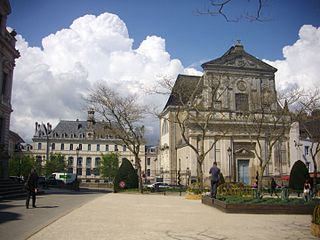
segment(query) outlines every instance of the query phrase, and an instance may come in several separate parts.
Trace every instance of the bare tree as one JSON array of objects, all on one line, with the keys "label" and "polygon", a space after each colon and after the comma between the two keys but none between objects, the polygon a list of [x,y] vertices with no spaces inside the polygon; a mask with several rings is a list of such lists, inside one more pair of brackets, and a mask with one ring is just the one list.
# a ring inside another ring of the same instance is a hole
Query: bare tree
[{"label": "bare tree", "polygon": [[[221,111],[221,98],[231,82],[232,81],[221,81],[221,78],[226,76],[218,75],[212,78],[204,77],[195,77],[193,83],[187,87],[183,81],[176,81],[171,91],[171,96],[174,100],[173,118],[167,117],[165,119],[179,126],[180,134],[182,142],[191,148],[196,155],[197,175],[197,182],[199,190],[203,193],[204,187],[204,178],[203,167],[204,161],[209,152],[213,149],[216,144],[228,131],[228,127],[224,126],[221,121],[224,113]],[[170,86],[171,82],[169,79],[165,79],[161,86],[166,87]],[[209,143],[206,148],[205,143]]]},{"label": "bare tree", "polygon": [[320,89],[315,89],[305,92],[301,92],[301,98],[297,102],[295,108],[297,113],[295,117],[301,127],[301,134],[304,139],[308,139],[311,143],[310,152],[314,168],[313,177],[313,190],[315,194],[316,192],[317,174],[318,170],[317,157],[320,151],[320,127],[319,129],[320,121]]},{"label": "bare tree", "polygon": [[[243,119],[244,126],[251,140],[251,142],[256,144],[254,150],[259,162],[258,167],[258,193],[261,193],[262,188],[262,180],[267,167],[271,160],[275,149],[281,153],[282,144],[289,140],[289,133],[292,123],[297,121],[303,123],[302,126],[306,126],[305,123],[305,118],[309,116],[311,112],[311,109],[315,109],[315,106],[319,106],[319,91],[307,92],[302,89],[295,88],[280,94],[276,95],[269,92],[263,92],[260,98],[255,100],[255,102],[259,107],[253,106],[251,111],[249,111],[242,116],[239,117]],[[315,142],[312,146],[313,159],[320,150],[320,147],[316,141],[320,140],[320,134],[312,136],[310,131],[308,136]],[[317,168],[315,159],[314,161],[316,169]],[[307,128],[305,127],[306,133],[308,134]]]},{"label": "bare tree", "polygon": [[123,97],[113,90],[105,85],[99,84],[92,90],[87,99],[88,104],[105,120],[105,128],[107,129],[115,136],[123,142],[134,156],[135,160],[135,165],[139,179],[139,190],[142,194],[143,192],[141,162],[140,156],[141,148],[144,144],[144,127],[142,122],[147,112],[146,107],[139,104],[137,99],[139,98],[134,95]]},{"label": "bare tree", "polygon": [[238,121],[241,122],[241,118],[245,130],[249,136],[251,143],[255,145],[253,149],[258,160],[258,192],[260,196],[262,189],[262,180],[266,169],[272,158],[273,151],[277,144],[279,144],[281,150],[281,145],[289,139],[289,132],[291,124],[291,117],[289,113],[288,106],[279,106],[276,95],[264,95],[263,93],[260,99],[256,99],[257,107],[253,104],[252,108],[246,112],[241,116],[238,116]]},{"label": "bare tree", "polygon": [[267,21],[262,15],[262,11],[265,5],[268,0],[245,0],[241,2],[241,5],[245,7],[244,11],[239,13],[235,16],[229,12],[232,10],[239,12],[239,8],[235,9],[233,4],[241,1],[229,0],[209,0],[209,7],[204,10],[197,10],[197,14],[202,14],[214,16],[221,16],[228,22],[238,22],[241,20],[246,20],[251,22],[254,21]]}]

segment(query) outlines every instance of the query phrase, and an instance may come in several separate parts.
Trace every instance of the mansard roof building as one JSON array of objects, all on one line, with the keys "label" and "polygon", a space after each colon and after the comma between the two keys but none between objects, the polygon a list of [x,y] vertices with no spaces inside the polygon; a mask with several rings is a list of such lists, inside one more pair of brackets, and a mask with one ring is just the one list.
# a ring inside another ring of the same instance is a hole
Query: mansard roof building
[{"label": "mansard roof building", "polygon": [[[120,162],[123,158],[127,158],[134,166],[134,157],[133,155],[117,136],[112,135],[109,130],[105,127],[105,122],[101,121],[99,122],[94,119],[94,111],[90,110],[89,109],[87,122],[78,120],[72,121],[61,120],[53,130],[51,124],[35,124],[35,133],[33,137],[33,155],[37,158],[35,159],[44,165],[46,160],[50,157],[51,154],[58,153],[64,155],[68,168],[68,172],[77,174],[80,178],[92,179],[100,178],[99,167],[103,154],[114,152],[118,153]],[[142,146],[140,159],[143,160],[145,156],[144,146]]]},{"label": "mansard roof building", "polygon": [[[276,130],[271,130],[271,120],[274,113],[280,112],[285,113],[286,109],[278,103],[275,85],[275,75],[276,69],[246,52],[241,44],[237,43],[233,46],[222,56],[216,59],[202,64],[203,76],[178,75],[167,102],[161,114],[160,125],[160,143],[158,161],[164,181],[172,183],[177,183],[178,176],[181,180],[181,184],[185,184],[197,177],[197,155],[195,151],[203,147],[204,152],[208,152],[205,157],[202,168],[205,180],[209,180],[209,169],[216,161],[225,178],[231,181],[238,181],[248,184],[252,184],[256,177],[260,160],[264,162],[270,152],[271,160],[267,165],[263,174],[267,176],[277,176],[289,173],[291,165],[289,155],[289,131],[288,127],[282,128],[279,122]],[[272,147],[271,154],[269,149],[271,138],[277,139],[275,134],[279,133],[280,129],[284,129],[281,136]],[[258,128],[258,119],[264,119],[265,123]],[[286,116],[281,117],[282,123],[286,123]]]}]

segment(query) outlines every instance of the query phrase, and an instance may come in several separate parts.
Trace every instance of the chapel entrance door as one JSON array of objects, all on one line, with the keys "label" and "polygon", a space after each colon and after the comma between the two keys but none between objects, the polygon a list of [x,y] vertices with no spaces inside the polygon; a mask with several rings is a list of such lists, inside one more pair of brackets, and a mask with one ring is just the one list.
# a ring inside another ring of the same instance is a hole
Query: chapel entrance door
[{"label": "chapel entrance door", "polygon": [[248,185],[249,183],[249,160],[247,159],[239,159],[238,162],[238,178],[239,182],[241,182]]}]

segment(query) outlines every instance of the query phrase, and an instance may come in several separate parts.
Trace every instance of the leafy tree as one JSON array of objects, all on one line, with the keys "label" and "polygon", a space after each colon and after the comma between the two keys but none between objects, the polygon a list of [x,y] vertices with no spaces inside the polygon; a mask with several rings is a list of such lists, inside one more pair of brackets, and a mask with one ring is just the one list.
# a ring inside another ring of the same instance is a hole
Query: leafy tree
[{"label": "leafy tree", "polygon": [[[138,176],[135,169],[133,167],[131,163],[128,159],[124,159],[123,158],[122,163],[116,175],[114,182],[114,191],[116,192],[120,189],[125,188],[123,189],[138,188]],[[121,187],[120,184],[120,182],[124,182],[125,186]]]},{"label": "leafy tree", "polygon": [[114,180],[115,177],[119,168],[119,158],[118,154],[114,153],[108,153],[110,154],[106,154],[102,155],[102,160],[100,170],[101,176],[110,180]]},{"label": "leafy tree", "polygon": [[53,173],[54,172],[61,172],[65,171],[66,165],[64,157],[65,156],[60,153],[57,153],[50,155],[50,158],[47,162],[46,160],[45,169],[45,173],[47,176]]},{"label": "leafy tree", "polygon": [[12,158],[9,161],[9,174],[12,176],[23,176],[26,180],[26,178],[29,174],[31,171],[32,167],[36,166],[35,165],[35,161],[34,159],[31,155],[15,154],[14,154]]},{"label": "leafy tree", "polygon": [[289,188],[296,190],[302,190],[305,182],[308,178],[309,180],[309,175],[308,170],[305,164],[300,160],[296,161],[298,162],[295,162],[291,170],[290,175],[289,184]]}]

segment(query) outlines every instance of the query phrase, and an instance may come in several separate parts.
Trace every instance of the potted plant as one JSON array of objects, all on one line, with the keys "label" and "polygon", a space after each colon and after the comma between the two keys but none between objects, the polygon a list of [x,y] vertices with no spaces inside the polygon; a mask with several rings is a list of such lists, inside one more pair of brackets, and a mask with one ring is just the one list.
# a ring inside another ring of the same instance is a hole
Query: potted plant
[{"label": "potted plant", "polygon": [[317,204],[314,209],[313,211],[311,227],[311,234],[319,238],[320,238],[320,204]]}]

